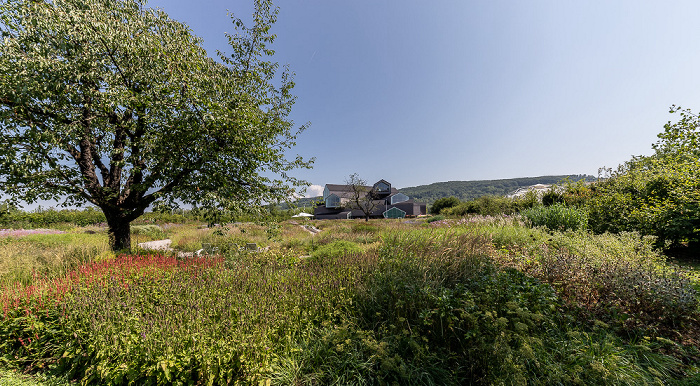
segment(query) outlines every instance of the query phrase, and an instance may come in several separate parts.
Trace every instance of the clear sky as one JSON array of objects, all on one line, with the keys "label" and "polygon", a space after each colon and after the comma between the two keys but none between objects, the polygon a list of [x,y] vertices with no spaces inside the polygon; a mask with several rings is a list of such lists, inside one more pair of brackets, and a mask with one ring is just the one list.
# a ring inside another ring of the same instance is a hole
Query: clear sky
[{"label": "clear sky", "polygon": [[[667,111],[672,103],[700,111],[700,1],[577,1],[411,0],[393,1],[371,0],[279,0],[280,15],[272,31],[277,34],[275,59],[295,71],[297,101],[291,118],[298,124],[312,124],[300,137],[293,153],[316,158],[314,169],[294,173],[313,184],[341,183],[353,172],[371,182],[384,178],[399,188],[442,181],[492,179],[561,174],[596,174],[600,166],[614,167],[635,155],[648,154],[665,122],[677,119]],[[224,32],[234,32],[227,10],[247,20],[252,12],[252,1],[190,0],[157,0],[148,3],[191,27],[194,33],[204,39],[204,46],[212,57],[217,49],[230,52]]]}]

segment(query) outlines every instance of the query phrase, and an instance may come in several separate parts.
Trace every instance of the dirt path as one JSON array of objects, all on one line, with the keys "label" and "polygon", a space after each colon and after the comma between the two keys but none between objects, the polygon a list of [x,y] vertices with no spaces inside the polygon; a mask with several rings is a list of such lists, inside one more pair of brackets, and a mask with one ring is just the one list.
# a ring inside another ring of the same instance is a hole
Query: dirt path
[{"label": "dirt path", "polygon": [[314,235],[315,235],[322,231],[321,230],[311,225],[300,225],[304,230]]}]

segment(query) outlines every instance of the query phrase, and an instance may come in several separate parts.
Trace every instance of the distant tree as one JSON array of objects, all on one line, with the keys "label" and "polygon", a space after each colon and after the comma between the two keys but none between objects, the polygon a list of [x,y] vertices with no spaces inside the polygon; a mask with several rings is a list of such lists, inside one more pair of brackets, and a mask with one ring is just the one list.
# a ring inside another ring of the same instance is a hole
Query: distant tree
[{"label": "distant tree", "polygon": [[66,205],[90,202],[105,212],[111,246],[115,250],[130,249],[130,225],[149,205],[162,201],[172,207],[182,202],[215,208],[245,208],[289,196],[291,188],[304,183],[287,175],[290,170],[311,165],[299,157],[288,161],[285,155],[299,133],[288,118],[295,98],[290,94],[294,84],[287,70],[278,75],[278,64],[269,60],[274,35],[269,32],[277,13],[269,0],[256,0],[253,27],[247,28],[241,20],[233,17],[236,33],[228,38],[234,52],[229,55],[219,54],[218,61],[210,58],[187,26],[168,17],[163,11],[146,8],[146,0],[17,0],[0,2],[0,143],[0,192],[30,203],[40,199],[62,199]]},{"label": "distant tree", "polygon": [[367,182],[356,173],[349,176],[345,181],[349,195],[350,195],[347,207],[349,209],[358,209],[362,211],[366,221],[368,221],[372,213],[382,205],[382,201],[374,199],[371,189],[367,186]]},{"label": "distant tree", "polygon": [[430,207],[430,212],[435,215],[439,214],[444,209],[454,207],[460,204],[461,202],[457,197],[452,196],[448,197],[438,198]]}]

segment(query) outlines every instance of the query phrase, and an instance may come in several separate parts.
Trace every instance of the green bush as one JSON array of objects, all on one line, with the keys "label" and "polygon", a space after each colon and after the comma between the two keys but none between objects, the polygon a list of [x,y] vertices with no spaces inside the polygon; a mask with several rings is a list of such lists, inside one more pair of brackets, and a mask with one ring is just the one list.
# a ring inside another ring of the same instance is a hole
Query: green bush
[{"label": "green bush", "polygon": [[653,145],[655,155],[636,157],[621,165],[605,180],[594,185],[592,197],[587,203],[590,216],[590,226],[593,231],[600,233],[607,232],[636,231],[646,235],[656,235],[658,246],[663,247],[675,246],[685,242],[692,243],[700,242],[700,159],[700,116],[674,106],[670,112],[680,112],[681,119],[675,123],[670,122],[664,126],[665,130],[657,136],[661,139]]},{"label": "green bush", "polygon": [[596,184],[592,198],[588,202],[587,208],[590,214],[590,225],[592,230],[599,233],[608,232],[637,231],[643,234],[656,236],[658,246],[675,245],[684,242],[700,241],[700,160],[678,161],[650,157],[631,161],[620,167],[611,178]]},{"label": "green bush", "polygon": [[0,214],[0,226],[18,228],[36,228],[52,226],[59,224],[71,224],[77,226],[86,226],[104,223],[106,220],[103,213],[99,210],[91,207],[81,210],[69,209],[57,210],[52,208],[46,209],[40,207],[31,212],[26,212],[18,210],[8,210]]},{"label": "green bush", "polygon": [[355,373],[379,380],[379,384],[529,384],[653,384],[657,378],[668,379],[679,364],[673,358],[650,352],[643,343],[636,346],[626,345],[612,333],[600,328],[587,329],[577,326],[568,315],[562,312],[565,308],[552,287],[513,269],[499,269],[482,251],[488,251],[488,239],[475,235],[426,232],[389,235],[380,251],[380,266],[372,274],[357,302],[360,314],[356,329],[344,335],[349,340],[334,343],[346,342],[362,346],[351,352],[361,357],[353,362],[364,364],[352,368]]},{"label": "green bush", "polygon": [[456,197],[453,196],[449,197],[445,197],[437,199],[430,207],[430,213],[436,215],[440,214],[443,209],[454,207],[460,204],[462,202]]},{"label": "green bush", "polygon": [[454,207],[443,209],[440,214],[451,216],[464,216],[470,214],[487,215],[492,216],[502,214],[512,214],[519,211],[519,201],[507,197],[491,196],[484,196],[474,200],[462,203]]},{"label": "green bush", "polygon": [[700,304],[699,292],[693,285],[691,278],[683,269],[667,263],[664,256],[654,249],[652,236],[641,236],[637,233],[602,234],[598,235],[585,232],[554,232],[546,235],[541,228],[507,228],[490,228],[490,235],[499,253],[498,258],[501,264],[515,268],[552,285],[560,296],[570,304],[575,304],[618,328],[633,329],[645,324],[657,327],[660,323],[670,327],[680,325],[697,316]]},{"label": "green bush", "polygon": [[542,195],[541,201],[544,206],[550,206],[554,204],[560,203],[564,203],[563,194],[557,191],[556,185],[554,185]]},{"label": "green bush", "polygon": [[521,212],[522,216],[528,221],[531,226],[543,226],[551,230],[557,230],[561,231],[570,230],[581,230],[586,229],[588,220],[587,214],[584,210],[568,207],[562,204],[555,204],[550,206],[544,206],[527,209]]},{"label": "green bush", "polygon": [[445,216],[441,215],[435,215],[437,216],[432,216],[426,220],[427,223],[431,223],[436,221],[440,221],[445,219]]}]

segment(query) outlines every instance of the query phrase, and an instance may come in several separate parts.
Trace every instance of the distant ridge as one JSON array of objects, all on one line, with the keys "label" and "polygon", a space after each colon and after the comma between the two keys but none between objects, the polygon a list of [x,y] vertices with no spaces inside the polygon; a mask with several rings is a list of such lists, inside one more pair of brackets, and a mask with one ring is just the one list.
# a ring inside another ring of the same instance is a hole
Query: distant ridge
[{"label": "distant ridge", "polygon": [[489,195],[504,196],[520,188],[538,184],[555,184],[567,179],[574,181],[582,180],[591,181],[595,181],[596,177],[588,175],[556,175],[554,176],[528,177],[507,179],[491,180],[465,181],[456,181],[440,182],[413,187],[401,188],[399,191],[418,201],[431,204],[436,200],[440,198],[453,196],[458,198],[463,201],[468,201],[483,196]]}]

